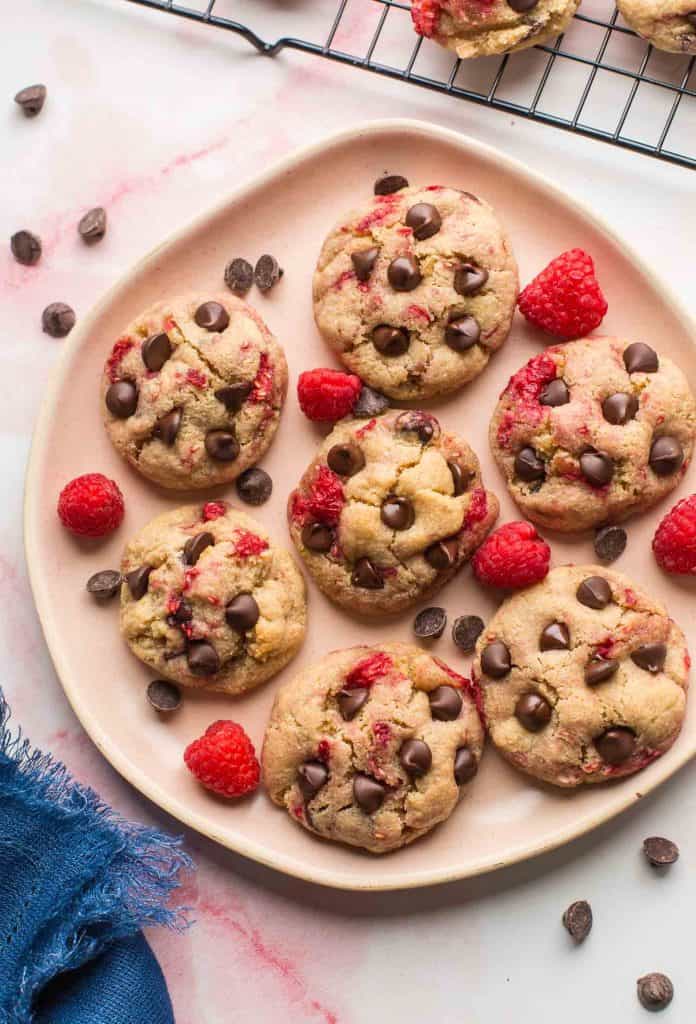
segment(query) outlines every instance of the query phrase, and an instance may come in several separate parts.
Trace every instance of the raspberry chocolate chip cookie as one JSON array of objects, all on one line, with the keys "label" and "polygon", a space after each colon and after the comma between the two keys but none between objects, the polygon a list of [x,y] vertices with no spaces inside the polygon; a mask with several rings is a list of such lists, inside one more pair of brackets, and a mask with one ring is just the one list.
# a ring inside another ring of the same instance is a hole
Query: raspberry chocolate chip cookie
[{"label": "raspberry chocolate chip cookie", "polygon": [[271,678],[293,657],[304,639],[306,616],[304,580],[289,553],[274,546],[265,532],[252,518],[220,501],[188,506],[156,516],[126,547],[122,562],[120,630],[135,655],[159,674],[188,687],[240,694]]},{"label": "raspberry chocolate chip cookie", "polygon": [[684,635],[660,605],[622,575],[598,566],[562,567],[553,570],[543,582],[505,601],[479,638],[473,676],[483,689],[485,715],[492,739],[503,756],[522,771],[563,788],[604,781],[638,771],[667,751],[678,735],[684,718],[690,661]]},{"label": "raspberry chocolate chip cookie", "polygon": [[265,736],[262,758],[264,782],[273,801],[288,810],[290,817],[321,837],[358,846],[374,853],[384,853],[412,842],[449,817],[478,768],[485,738],[470,682],[415,646],[389,642],[375,647],[360,647],[334,652],[281,688],[276,698]]},{"label": "raspberry chocolate chip cookie", "polygon": [[240,299],[227,295],[208,297],[188,296],[156,304],[132,322],[115,344],[105,366],[102,381],[102,406],[107,431],[117,451],[145,476],[163,486],[174,489],[204,488],[231,481],[260,458],[273,440],[287,388],[287,364],[282,350],[258,314]]},{"label": "raspberry chocolate chip cookie", "polygon": [[696,54],[696,0],[616,0],[619,10],[628,25],[637,33],[657,48],[670,52]]},{"label": "raspberry chocolate chip cookie", "polygon": [[621,521],[637,511],[651,507],[679,484],[691,459],[696,422],[696,404],[686,378],[676,365],[646,344],[609,337],[586,339],[550,348],[532,359],[511,378],[500,398],[490,425],[490,441],[494,456],[506,478],[511,495],[529,519],[545,527],[565,532],[581,531],[597,525]]},{"label": "raspberry chocolate chip cookie", "polygon": [[489,205],[470,193],[437,185],[376,195],[367,206],[351,212],[337,224],[324,243],[315,274],[313,287],[315,320],[321,333],[345,364],[367,384],[396,399],[417,399],[454,391],[481,372],[509,333],[518,290],[517,266],[503,228]]},{"label": "raspberry chocolate chip cookie", "polygon": [[581,0],[412,0],[411,13],[416,32],[435,41],[453,51],[461,58],[472,58],[519,50],[551,40],[565,31]]},{"label": "raspberry chocolate chip cookie", "polygon": [[343,421],[327,437],[287,503],[291,536],[318,585],[328,597],[352,611],[365,614],[387,614],[401,611],[433,593],[452,576],[480,544],[498,516],[498,500],[482,486],[478,460],[468,444],[455,435],[442,431],[436,418],[426,412],[396,410],[369,421]]}]

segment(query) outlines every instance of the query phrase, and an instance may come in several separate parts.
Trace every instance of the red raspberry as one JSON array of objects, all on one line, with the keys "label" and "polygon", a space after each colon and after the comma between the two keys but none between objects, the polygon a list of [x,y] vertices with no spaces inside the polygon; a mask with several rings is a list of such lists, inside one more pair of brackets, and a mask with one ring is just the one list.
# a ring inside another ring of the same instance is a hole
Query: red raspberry
[{"label": "red raspberry", "polygon": [[678,574],[696,574],[696,493],[677,503],[663,519],[656,530],[652,546],[655,557],[661,568],[668,572]]},{"label": "red raspberry", "polygon": [[549,570],[550,548],[530,523],[518,521],[506,524],[494,531],[478,549],[472,560],[473,569],[479,581],[490,586],[508,589],[516,589],[526,587],[545,578]]},{"label": "red raspberry", "polygon": [[252,742],[239,724],[228,720],[218,720],[209,726],[204,735],[190,743],[184,752],[184,761],[191,772],[204,787],[224,797],[240,797],[253,791],[259,786],[260,768]]},{"label": "red raspberry", "polygon": [[440,14],[440,0],[413,0],[411,7],[411,15],[413,24],[416,32],[422,36],[429,37],[434,34]]},{"label": "red raspberry", "polygon": [[581,249],[576,248],[563,253],[551,262],[520,294],[518,304],[521,312],[529,322],[556,337],[565,340],[581,338],[600,325],[608,307],[606,300],[597,281],[592,258]]},{"label": "red raspberry", "polygon": [[63,525],[74,534],[94,538],[102,537],[116,529],[122,522],[124,515],[124,503],[122,494],[116,483],[99,473],[91,473],[77,477],[65,486],[59,496],[57,510]]},{"label": "red raspberry", "polygon": [[316,421],[335,422],[351,413],[363,385],[357,376],[330,369],[320,368],[301,373],[297,385],[299,403],[302,410],[310,420]]}]

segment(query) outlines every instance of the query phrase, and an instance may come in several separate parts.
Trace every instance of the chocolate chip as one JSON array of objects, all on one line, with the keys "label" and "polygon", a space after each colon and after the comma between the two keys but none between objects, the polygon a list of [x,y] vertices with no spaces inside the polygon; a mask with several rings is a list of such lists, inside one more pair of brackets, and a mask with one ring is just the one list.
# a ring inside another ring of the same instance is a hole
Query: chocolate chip
[{"label": "chocolate chip", "polygon": [[628,346],[623,353],[623,361],[626,369],[629,374],[638,372],[651,373],[657,372],[659,367],[659,361],[657,353],[645,343],[637,342]]},{"label": "chocolate chip", "polygon": [[241,381],[225,386],[215,391],[214,394],[215,398],[223,404],[228,412],[235,413],[241,409],[243,403],[252,391],[252,383]]},{"label": "chocolate chip", "polygon": [[42,84],[36,84],[23,88],[15,94],[14,100],[21,108],[26,117],[34,117],[42,110],[47,94],[46,86]]},{"label": "chocolate chip", "polygon": [[454,488],[454,496],[459,496],[465,492],[470,481],[470,474],[464,471],[458,463],[449,460],[447,464],[452,477]]},{"label": "chocolate chip", "polygon": [[330,469],[339,476],[348,477],[352,476],[361,470],[365,464],[365,458],[359,446],[353,442],[345,442],[331,447],[327,454],[327,463]]},{"label": "chocolate chip", "polygon": [[353,688],[349,689],[342,689],[337,696],[337,701],[342,718],[346,721],[352,720],[358,713],[365,703],[369,695],[369,690],[366,688]]},{"label": "chocolate chip", "polygon": [[602,404],[602,410],[605,420],[614,425],[623,425],[634,418],[638,410],[639,406],[638,399],[634,394],[616,393],[607,397]]},{"label": "chocolate chip", "polygon": [[41,240],[34,234],[26,230],[20,230],[11,236],[10,244],[12,253],[15,259],[21,264],[29,266],[36,264],[40,259],[42,252],[42,247]]},{"label": "chocolate chip", "polygon": [[167,334],[164,332],[159,332],[148,337],[143,343],[141,353],[143,361],[147,369],[152,372],[159,372],[170,357],[172,353],[172,347]]},{"label": "chocolate chip", "polygon": [[433,236],[440,230],[442,223],[441,215],[434,205],[427,203],[417,203],[407,211],[404,223],[413,230],[414,237],[418,240],[424,240]]},{"label": "chocolate chip", "polygon": [[570,392],[564,380],[560,378],[556,378],[545,385],[540,394],[539,399],[539,403],[545,406],[556,407],[568,404],[570,400]]},{"label": "chocolate chip", "polygon": [[603,487],[610,483],[614,474],[614,462],[606,453],[592,450],[580,455],[580,470],[589,484],[595,487]]},{"label": "chocolate chip", "polygon": [[389,407],[389,399],[384,395],[365,385],[363,385],[359,394],[356,402],[352,410],[352,415],[357,418],[371,418],[379,415],[386,411]]},{"label": "chocolate chip", "polygon": [[467,296],[473,294],[485,285],[488,279],[489,275],[488,271],[471,263],[465,263],[460,265],[455,269],[454,278],[454,288],[457,293],[463,296]]},{"label": "chocolate chip", "polygon": [[424,557],[426,561],[430,566],[438,571],[444,571],[454,566],[458,555],[459,545],[456,538],[452,538],[447,540],[437,541],[424,550]]},{"label": "chocolate chip", "polygon": [[252,266],[245,258],[235,258],[226,265],[224,272],[224,281],[228,288],[234,293],[238,295],[245,295],[251,287],[254,277],[254,271]]},{"label": "chocolate chip", "polygon": [[227,624],[238,633],[242,634],[251,630],[256,624],[260,616],[260,609],[254,597],[249,593],[244,592],[239,594],[226,605],[225,614]]},{"label": "chocolate chip", "polygon": [[466,653],[473,653],[477,640],[484,628],[484,621],[478,616],[472,615],[458,617],[455,621],[452,630],[452,637],[454,642],[460,649]]},{"label": "chocolate chip", "polygon": [[428,693],[432,719],[442,721],[451,721],[456,719],[460,714],[463,702],[461,694],[456,688],[450,685],[443,684]]},{"label": "chocolate chip", "polygon": [[674,993],[673,984],[667,976],[661,973],[651,973],[638,979],[637,984],[637,993],[639,1001],[644,1008],[653,1012],[660,1011],[666,1008],[672,1001]]},{"label": "chocolate chip", "polygon": [[508,648],[502,641],[497,640],[488,644],[483,650],[481,657],[481,668],[484,673],[494,679],[500,679],[506,676],[510,672],[512,665],[510,652]]},{"label": "chocolate chip", "polygon": [[96,573],[89,578],[86,585],[87,591],[99,600],[107,600],[112,598],[119,592],[123,579],[121,573],[113,570],[104,570]]},{"label": "chocolate chip", "polygon": [[610,765],[617,766],[629,759],[634,752],[637,742],[635,734],[629,727],[611,727],[593,740],[594,744],[601,758]]},{"label": "chocolate chip", "polygon": [[166,445],[170,447],[174,444],[182,422],[183,412],[181,408],[174,408],[169,413],[165,414],[157,420],[153,430],[153,436],[159,439]]},{"label": "chocolate chip", "polygon": [[309,760],[299,767],[297,773],[297,784],[305,800],[310,801],[327,782],[329,775],[327,767],[320,760]]},{"label": "chocolate chip", "polygon": [[254,279],[259,290],[266,292],[273,288],[283,275],[283,271],[274,257],[269,254],[264,254],[258,260],[254,269]]},{"label": "chocolate chip", "polygon": [[138,401],[138,391],[135,383],[129,380],[118,380],[110,385],[105,396],[105,402],[108,409],[115,417],[122,419],[128,418],[135,413]]},{"label": "chocolate chip", "polygon": [[520,722],[528,731],[536,733],[542,730],[550,721],[552,712],[551,706],[546,699],[536,693],[529,693],[521,695],[515,706],[515,715]]},{"label": "chocolate chip", "polygon": [[403,354],[408,350],[410,343],[410,339],[409,332],[404,328],[398,328],[387,325],[379,325],[373,329],[371,336],[374,347],[382,354],[389,357],[399,356]]},{"label": "chocolate chip", "polygon": [[387,175],[377,180],[374,185],[374,195],[383,195],[392,194],[400,190],[408,187],[409,183],[407,179],[400,175]]},{"label": "chocolate chip", "polygon": [[380,589],[384,587],[384,580],[378,570],[367,557],[360,557],[356,563],[351,578],[351,585],[365,589]]},{"label": "chocolate chip", "polygon": [[663,670],[667,653],[667,648],[665,644],[660,642],[644,644],[631,653],[631,660],[639,667],[652,674],[656,674]]},{"label": "chocolate chip", "polygon": [[445,342],[453,350],[461,353],[468,350],[480,340],[480,326],[474,317],[453,314],[445,329]]},{"label": "chocolate chip", "polygon": [[183,557],[185,564],[192,566],[196,564],[204,550],[209,547],[214,545],[215,541],[213,534],[207,531],[204,531],[197,534],[188,539],[185,544],[183,550]]},{"label": "chocolate chip", "polygon": [[687,20],[692,27],[696,29],[696,11],[692,11],[694,12],[687,13],[685,16]]},{"label": "chocolate chip", "polygon": [[627,533],[622,527],[610,525],[600,528],[596,533],[594,539],[594,548],[598,558],[607,563],[615,561],[624,552],[627,542]]},{"label": "chocolate chip", "polygon": [[432,754],[429,746],[424,741],[417,739],[407,739],[402,745],[399,751],[399,761],[408,775],[413,778],[421,777],[429,771],[432,765]]},{"label": "chocolate chip", "polygon": [[400,256],[391,261],[388,268],[387,273],[388,280],[394,290],[400,292],[409,292],[413,290],[420,284],[422,277],[417,261],[412,256]]},{"label": "chocolate chip", "polygon": [[178,709],[181,705],[182,701],[180,689],[170,681],[157,679],[151,682],[147,688],[147,698],[151,706],[159,713],[169,713]]},{"label": "chocolate chip", "polygon": [[532,447],[527,446],[521,449],[517,454],[514,461],[514,469],[517,476],[524,482],[530,482],[544,479],[546,474],[545,462],[538,456],[536,450]]},{"label": "chocolate chip", "polygon": [[406,433],[414,433],[422,444],[427,444],[440,435],[440,429],[438,421],[430,414],[420,411],[405,411],[399,415],[395,423],[395,427],[398,431]]},{"label": "chocolate chip", "polygon": [[332,546],[334,538],[333,532],[329,527],[322,523],[316,522],[306,523],[302,530],[301,539],[303,544],[307,549],[317,552],[328,552]]},{"label": "chocolate chip", "polygon": [[415,520],[415,513],[413,505],[409,499],[392,494],[389,494],[381,505],[381,518],[383,523],[392,530],[399,531],[409,529],[413,524]]},{"label": "chocolate chip", "polygon": [[209,676],[214,674],[220,669],[220,659],[214,647],[207,641],[193,641],[189,643],[187,651],[187,660],[190,671],[195,675],[204,676]]},{"label": "chocolate chip", "polygon": [[478,770],[478,762],[472,751],[466,746],[461,746],[455,751],[454,766],[454,774],[455,782],[460,786],[466,784],[474,778]]},{"label": "chocolate chip", "polygon": [[594,686],[599,684],[614,676],[619,667],[619,661],[595,656],[590,660],[585,669],[584,675],[585,683],[590,686]]},{"label": "chocolate chip", "polygon": [[125,579],[133,599],[138,601],[147,593],[150,575],[153,567],[148,565],[143,565],[138,568],[126,574]]},{"label": "chocolate chip", "polygon": [[540,0],[508,0],[509,5],[516,13],[524,13],[534,8]]},{"label": "chocolate chip", "polygon": [[643,843],[643,851],[651,866],[656,867],[665,867],[671,865],[677,861],[679,856],[679,849],[675,843],[665,838],[656,836],[646,838]]},{"label": "chocolate chip", "polygon": [[193,608],[189,602],[182,598],[178,602],[176,609],[167,616],[167,621],[170,626],[181,626],[193,620]]},{"label": "chocolate chip", "polygon": [[353,794],[355,801],[362,810],[367,814],[371,814],[377,811],[381,806],[384,800],[386,793],[385,787],[375,779],[362,773],[355,774],[353,785]]},{"label": "chocolate chip", "polygon": [[607,606],[612,600],[612,592],[609,584],[603,577],[597,576],[593,576],[587,578],[581,582],[576,591],[576,597],[579,602],[584,605],[595,610],[600,610]]},{"label": "chocolate chip", "polygon": [[211,458],[218,461],[234,461],[238,456],[240,451],[240,447],[235,435],[231,432],[223,430],[210,430],[205,437],[205,447],[206,451]]},{"label": "chocolate chip", "polygon": [[61,302],[53,302],[46,307],[42,313],[42,330],[51,337],[60,338],[67,336],[70,332],[76,321],[76,316],[74,311],[68,304]]},{"label": "chocolate chip", "polygon": [[376,247],[370,247],[370,248],[352,253],[351,258],[356,277],[361,282],[366,282],[370,278],[380,250]]},{"label": "chocolate chip", "polygon": [[195,323],[200,327],[211,332],[221,332],[225,330],[229,323],[229,315],[223,306],[218,302],[210,300],[203,303],[196,310],[194,316]]},{"label": "chocolate chip", "polygon": [[562,916],[562,923],[576,943],[582,943],[587,937],[591,930],[593,922],[593,917],[590,904],[584,900],[572,902]]},{"label": "chocolate chip", "polygon": [[655,474],[662,477],[671,475],[681,468],[684,460],[684,452],[681,444],[676,438],[668,436],[662,436],[653,441],[649,457],[649,464]]},{"label": "chocolate chip", "polygon": [[413,630],[416,637],[423,640],[438,639],[442,634],[446,625],[447,617],[445,609],[438,607],[429,607],[420,611],[415,618],[413,625]]},{"label": "chocolate chip", "polygon": [[237,479],[235,484],[238,495],[245,503],[254,506],[259,506],[265,503],[271,496],[273,485],[270,475],[262,469],[257,467],[253,467],[244,471]]},{"label": "chocolate chip", "polygon": [[555,621],[544,628],[540,636],[539,645],[541,651],[558,650],[567,650],[570,646],[570,634],[567,626],[563,622]]},{"label": "chocolate chip", "polygon": [[104,207],[95,207],[86,212],[78,223],[77,229],[80,236],[85,243],[91,245],[101,240],[105,236],[107,225],[107,215]]}]

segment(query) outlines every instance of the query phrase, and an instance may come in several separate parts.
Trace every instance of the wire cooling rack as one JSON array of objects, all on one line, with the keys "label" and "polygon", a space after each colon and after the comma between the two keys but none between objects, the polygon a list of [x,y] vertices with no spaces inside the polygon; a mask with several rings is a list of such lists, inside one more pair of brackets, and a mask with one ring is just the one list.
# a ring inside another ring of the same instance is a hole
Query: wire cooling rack
[{"label": "wire cooling rack", "polygon": [[657,51],[629,30],[610,0],[585,0],[565,34],[552,43],[510,55],[461,61],[433,42],[416,36],[411,26],[410,3],[394,0],[205,0],[129,0],[135,4],[238,33],[262,54],[272,58],[285,49],[299,50],[606,141],[695,169],[696,163],[696,58]]}]

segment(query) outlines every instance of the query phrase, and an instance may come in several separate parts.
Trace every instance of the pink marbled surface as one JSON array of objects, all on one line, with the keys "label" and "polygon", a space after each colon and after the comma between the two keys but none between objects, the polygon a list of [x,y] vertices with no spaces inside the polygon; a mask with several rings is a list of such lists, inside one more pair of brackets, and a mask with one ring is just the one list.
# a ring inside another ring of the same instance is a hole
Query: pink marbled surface
[{"label": "pink marbled surface", "polygon": [[[0,126],[1,237],[25,226],[42,235],[45,255],[37,268],[19,268],[5,250],[0,256],[0,298],[3,314],[0,444],[4,499],[0,506],[0,633],[4,688],[23,727],[36,744],[52,751],[124,814],[174,830],[173,823],[118,778],[82,732],[68,706],[48,658],[28,589],[21,537],[21,488],[32,423],[60,343],[40,333],[39,312],[49,301],[66,300],[81,314],[139,256],[237,183],[304,142],[368,117],[414,116],[464,130],[526,161],[584,197],[638,248],[652,255],[693,309],[693,232],[684,231],[685,217],[694,212],[693,173],[324,62],[289,54],[273,61],[256,58],[237,38],[138,10],[120,0],[25,0],[2,15],[7,40],[0,75],[6,103]],[[677,986],[677,1000],[665,1019],[679,1020],[695,999],[687,910],[696,893],[695,769],[687,769],[631,813],[560,852],[486,878],[425,892],[363,896],[326,892],[255,866],[189,833],[185,843],[199,866],[186,891],[197,922],[184,937],[154,933],[151,938],[169,982],[179,1024],[216,1024],[229,1021],[360,1024],[388,1020],[475,1024],[525,1019],[580,1024],[589,1014],[628,1022],[643,1019],[633,993],[634,978],[648,970],[667,970]],[[651,877],[638,852],[644,834],[668,833],[683,846],[683,859],[667,879]],[[570,899],[591,899],[598,919],[592,938],[581,951],[571,950],[557,920]],[[81,212],[96,203],[108,207],[110,233],[97,247],[83,247],[73,228]],[[37,79],[48,83],[50,97],[40,118],[25,122],[9,99],[17,88]],[[371,15],[355,1],[349,6],[345,37],[364,35]],[[284,4],[287,17],[311,18],[310,2]],[[255,2],[277,20],[281,4]],[[331,4],[321,0],[313,10],[324,21]],[[53,515],[54,495],[46,495],[46,516]]]}]

